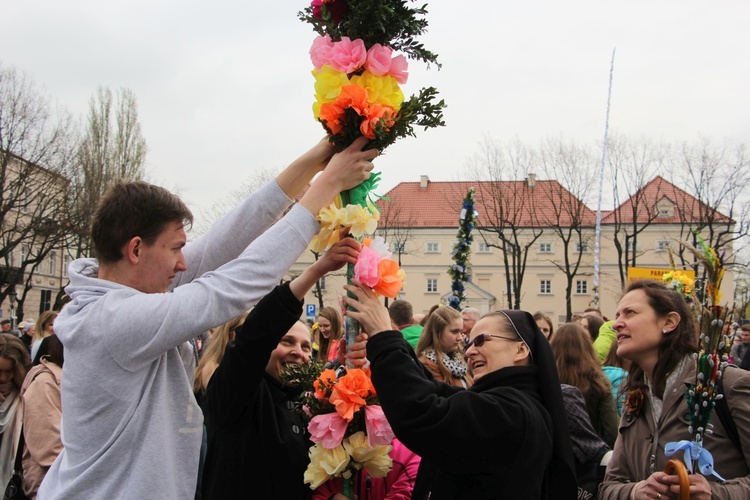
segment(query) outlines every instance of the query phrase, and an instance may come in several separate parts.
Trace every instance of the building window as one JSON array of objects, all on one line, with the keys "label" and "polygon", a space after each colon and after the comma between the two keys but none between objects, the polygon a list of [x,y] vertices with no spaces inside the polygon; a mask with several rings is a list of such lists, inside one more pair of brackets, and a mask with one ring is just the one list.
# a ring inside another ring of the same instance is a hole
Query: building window
[{"label": "building window", "polygon": [[586,242],[580,242],[576,244],[576,253],[587,253],[589,252],[588,243]]},{"label": "building window", "polygon": [[405,242],[395,242],[391,244],[392,252],[398,254],[403,254],[406,252],[405,247]]},{"label": "building window", "polygon": [[52,290],[40,290],[40,299],[39,314],[40,314],[51,309],[51,300]]},{"label": "building window", "polygon": [[540,280],[540,294],[547,295],[551,294],[551,280]]},{"label": "building window", "polygon": [[546,242],[544,243],[540,243],[539,245],[538,252],[548,254],[552,253],[552,243]]},{"label": "building window", "polygon": [[318,282],[319,286],[322,291],[326,289],[326,284],[325,275],[318,280]]},{"label": "building window", "polygon": [[491,253],[491,247],[485,242],[480,242],[478,245],[478,253]]},{"label": "building window", "polygon": [[29,255],[29,247],[25,245],[21,245],[20,256],[20,260],[19,264],[21,264],[22,265]]},{"label": "building window", "polygon": [[439,243],[437,242],[427,242],[426,245],[426,253],[439,253]]},{"label": "building window", "polygon": [[436,278],[428,278],[427,281],[427,293],[437,293],[438,291],[438,279]]},{"label": "building window", "polygon": [[659,252],[665,252],[670,247],[670,243],[667,241],[657,241],[657,246],[656,251]]},{"label": "building window", "polygon": [[576,294],[582,295],[583,294],[588,294],[588,282],[585,280],[577,280],[576,283]]},{"label": "building window", "polygon": [[72,259],[71,256],[66,254],[64,257],[63,266],[63,276],[66,277],[68,276],[68,268],[70,264]]},{"label": "building window", "polygon": [[57,256],[56,252],[50,252],[49,257],[49,274],[53,276],[56,276],[57,272]]},{"label": "building window", "polygon": [[627,243],[627,252],[631,253],[635,251],[635,249],[634,240],[630,239],[629,239]]}]

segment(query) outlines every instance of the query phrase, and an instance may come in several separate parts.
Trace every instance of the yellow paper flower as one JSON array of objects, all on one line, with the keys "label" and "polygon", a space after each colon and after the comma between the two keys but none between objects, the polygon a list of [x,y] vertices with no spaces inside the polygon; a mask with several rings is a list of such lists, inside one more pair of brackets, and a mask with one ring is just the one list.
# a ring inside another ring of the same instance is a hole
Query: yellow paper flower
[{"label": "yellow paper flower", "polygon": [[315,84],[316,100],[313,105],[314,116],[317,120],[320,115],[320,108],[323,104],[334,102],[341,92],[341,88],[346,85],[350,84],[346,74],[335,70],[330,65],[325,65],[319,70],[316,69],[311,72],[315,78]]},{"label": "yellow paper flower", "polygon": [[363,465],[366,470],[374,477],[385,477],[391,467],[392,462],[389,454],[392,449],[392,445],[377,446],[373,448],[369,446],[366,434],[362,431],[358,431],[347,438],[343,442],[343,446],[350,456],[353,461]]},{"label": "yellow paper flower", "polygon": [[309,248],[312,251],[319,254],[324,252],[334,244],[339,241],[340,237],[338,229],[332,229],[329,227],[324,227],[311,241]]},{"label": "yellow paper flower", "polygon": [[404,100],[404,95],[397,82],[391,75],[378,76],[368,71],[364,71],[361,75],[352,76],[350,83],[355,84],[363,88],[367,91],[368,102],[387,105],[397,110],[399,110]]},{"label": "yellow paper flower", "polygon": [[383,478],[389,473],[392,468],[392,459],[389,454],[393,446],[388,445],[386,446],[376,446],[377,454],[370,460],[364,463],[364,467],[371,476],[375,478]]},{"label": "yellow paper flower", "polygon": [[350,234],[355,237],[361,237],[367,234],[373,234],[377,227],[377,223],[379,219],[379,212],[370,210],[359,205],[350,204],[345,207],[346,213],[345,220],[343,225],[350,228]]},{"label": "yellow paper flower", "polygon": [[341,445],[333,449],[326,449],[319,443],[317,443],[309,449],[310,463],[304,473],[304,482],[310,485],[310,489],[316,489],[330,478],[340,474],[346,469],[350,461],[350,457],[346,450]]}]

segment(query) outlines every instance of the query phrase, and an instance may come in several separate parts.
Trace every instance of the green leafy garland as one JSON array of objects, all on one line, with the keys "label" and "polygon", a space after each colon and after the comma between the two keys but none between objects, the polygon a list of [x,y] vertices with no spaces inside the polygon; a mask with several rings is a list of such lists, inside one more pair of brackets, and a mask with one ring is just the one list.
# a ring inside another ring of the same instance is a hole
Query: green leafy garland
[{"label": "green leafy garland", "polygon": [[463,201],[462,207],[459,218],[459,229],[457,235],[457,239],[453,247],[452,255],[455,263],[449,268],[448,273],[452,278],[452,283],[451,287],[452,293],[449,299],[449,305],[455,309],[460,311],[463,307],[463,303],[468,299],[465,288],[465,283],[471,281],[471,275],[467,273],[467,265],[471,254],[472,232],[475,226],[475,221],[478,214],[474,208],[474,187],[468,189],[468,191]]}]

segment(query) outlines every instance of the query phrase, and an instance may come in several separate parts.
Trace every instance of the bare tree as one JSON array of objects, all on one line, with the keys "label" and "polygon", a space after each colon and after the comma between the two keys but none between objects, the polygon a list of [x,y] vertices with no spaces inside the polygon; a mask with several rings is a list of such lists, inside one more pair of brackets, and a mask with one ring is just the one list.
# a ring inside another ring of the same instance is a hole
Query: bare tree
[{"label": "bare tree", "polygon": [[[476,180],[485,180],[478,183],[475,204],[479,213],[477,228],[479,236],[487,246],[499,249],[503,260],[507,306],[511,309],[521,309],[522,289],[529,253],[544,231],[538,222],[538,198],[536,188],[536,177],[533,173],[536,158],[534,152],[515,139],[504,147],[485,139],[480,153],[473,158],[469,168]],[[527,181],[518,180],[527,176]]]},{"label": "bare tree", "polygon": [[214,222],[239,204],[253,193],[275,178],[278,173],[278,169],[262,168],[257,170],[250,176],[245,179],[237,188],[227,192],[225,196],[216,200],[206,209],[201,211],[192,232],[196,235],[204,234]]},{"label": "bare tree", "polygon": [[380,200],[377,204],[380,211],[380,217],[375,235],[382,236],[384,240],[391,245],[391,250],[394,255],[400,267],[402,263],[402,256],[412,253],[414,250],[409,248],[408,243],[414,236],[414,229],[417,225],[418,217],[410,209],[406,208],[400,200]]},{"label": "bare tree", "polygon": [[545,227],[549,227],[562,243],[562,259],[553,259],[551,263],[565,275],[566,285],[566,322],[572,319],[572,296],[574,292],[574,278],[588,274],[581,271],[582,258],[587,249],[593,247],[592,231],[595,226],[596,214],[588,208],[584,202],[593,190],[596,176],[592,167],[595,163],[592,154],[587,150],[571,142],[566,144],[560,139],[548,139],[542,143],[540,158],[543,170],[548,177],[560,180],[549,182],[542,193],[547,196],[546,210],[540,216]]},{"label": "bare tree", "polygon": [[98,201],[110,185],[118,180],[138,180],[144,178],[145,172],[146,142],[141,133],[141,127],[138,120],[137,101],[133,92],[128,89],[117,90],[114,103],[112,90],[100,86],[89,102],[89,109],[85,131],[78,151],[76,168],[68,172],[72,182],[72,196],[74,207],[73,231],[69,245],[74,257],[87,257],[92,255],[92,247],[89,230]]},{"label": "bare tree", "polygon": [[[691,197],[684,197],[676,202],[675,210],[681,222],[681,240],[696,246],[698,234],[712,247],[725,254],[725,260],[728,268],[735,265],[734,255],[740,242],[746,240],[750,232],[750,171],[744,145],[732,147],[726,145],[716,146],[709,140],[702,140],[693,145],[683,144],[679,153],[674,160],[676,176],[675,184],[685,186]],[[692,254],[681,248],[676,250],[682,263],[694,265]]]},{"label": "bare tree", "polygon": [[23,318],[23,306],[31,285],[34,271],[52,252],[61,249],[69,218],[67,199],[68,183],[63,175],[71,165],[75,148],[75,130],[70,117],[63,109],[52,112],[50,103],[37,87],[32,78],[14,68],[0,66],[0,183],[2,187],[0,195],[0,262],[2,266],[0,282],[0,301],[5,300],[11,291],[17,292],[16,285],[24,285],[18,299],[18,317]]},{"label": "bare tree", "polygon": [[653,181],[657,174],[668,169],[668,150],[664,145],[656,144],[645,138],[635,142],[619,135],[610,139],[608,146],[608,166],[612,176],[615,208],[606,221],[613,229],[614,236],[613,241],[615,247],[621,288],[627,284],[628,267],[637,267],[637,259],[645,252],[638,247],[638,237],[659,218],[659,214],[655,207],[658,202],[668,194],[663,191],[663,183]]}]

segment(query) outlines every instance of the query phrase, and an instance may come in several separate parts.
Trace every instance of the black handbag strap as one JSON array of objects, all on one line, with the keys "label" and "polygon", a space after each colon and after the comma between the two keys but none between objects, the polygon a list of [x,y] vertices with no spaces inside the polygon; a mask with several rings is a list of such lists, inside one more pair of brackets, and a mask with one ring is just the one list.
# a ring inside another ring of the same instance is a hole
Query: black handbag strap
[{"label": "black handbag strap", "polygon": [[723,377],[718,380],[718,392],[725,396],[716,401],[715,404],[716,413],[719,418],[729,437],[734,445],[740,452],[744,456],[740,441],[738,430],[736,425],[732,417],[728,406],[727,399],[723,389]]},{"label": "black handbag strap", "polygon": [[25,443],[24,438],[23,426],[22,426],[18,445],[17,450],[14,467],[14,472],[20,472],[22,469],[22,457]]}]

